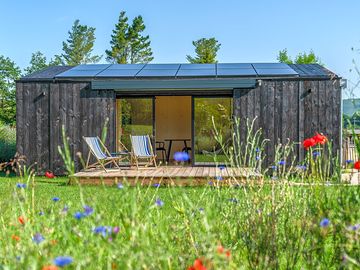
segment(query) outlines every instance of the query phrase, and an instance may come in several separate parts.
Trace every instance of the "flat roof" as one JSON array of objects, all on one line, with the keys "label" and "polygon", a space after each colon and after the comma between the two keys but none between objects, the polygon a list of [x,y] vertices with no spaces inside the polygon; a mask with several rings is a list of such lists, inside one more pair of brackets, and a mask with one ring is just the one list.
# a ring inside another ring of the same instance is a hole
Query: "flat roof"
[{"label": "flat roof", "polygon": [[318,78],[324,79],[337,77],[335,73],[318,64],[296,64],[274,63],[226,63],[204,64],[150,64],[90,64],[74,66],[56,66],[22,77],[20,81],[62,80],[79,80],[83,81],[104,80],[131,80],[135,79],[144,80],[155,79],[159,80],[190,79],[205,78],[203,79],[246,78],[297,78],[301,77]]}]

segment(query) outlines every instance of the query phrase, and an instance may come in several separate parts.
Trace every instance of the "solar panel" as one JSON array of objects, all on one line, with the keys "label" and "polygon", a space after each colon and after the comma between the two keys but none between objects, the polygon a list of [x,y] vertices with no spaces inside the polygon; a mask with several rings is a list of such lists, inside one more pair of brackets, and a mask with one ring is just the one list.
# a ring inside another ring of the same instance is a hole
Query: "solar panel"
[{"label": "solar panel", "polygon": [[137,69],[107,69],[103,71],[96,75],[96,77],[133,77],[140,71]]},{"label": "solar panel", "polygon": [[288,68],[289,69],[273,69],[275,68],[269,69],[264,69],[256,68],[256,71],[259,76],[276,76],[283,75],[287,76],[296,75],[300,75],[292,69]]},{"label": "solar panel", "polygon": [[181,64],[180,70],[191,69],[215,69],[215,64]]},{"label": "solar panel", "polygon": [[252,64],[255,69],[288,69],[290,68],[287,64],[283,63],[254,63]]},{"label": "solar panel", "polygon": [[147,69],[143,68],[136,76],[137,77],[174,77],[177,71],[177,69]]},{"label": "solar panel", "polygon": [[57,75],[56,77],[92,77],[96,75],[111,65],[107,64],[91,64],[89,65],[79,65],[75,67],[71,68],[71,69]]},{"label": "solar panel", "polygon": [[217,75],[220,76],[256,76],[257,74],[253,68],[249,69],[241,68],[243,69],[227,68],[223,68],[219,69],[218,67],[217,71]]},{"label": "solar panel", "polygon": [[112,64],[108,69],[120,70],[125,69],[135,69],[139,70],[143,68],[146,65],[144,64]]},{"label": "solar panel", "polygon": [[148,69],[157,69],[155,70],[162,69],[175,69],[177,70],[179,68],[180,64],[148,64],[143,68],[147,70]]},{"label": "solar panel", "polygon": [[176,76],[179,77],[191,77],[204,76],[208,77],[209,76],[216,76],[216,74],[215,69],[181,69],[177,72]]},{"label": "solar panel", "polygon": [[217,66],[218,69],[224,69],[222,68],[229,69],[253,69],[253,66],[249,63],[221,63],[217,64]]}]

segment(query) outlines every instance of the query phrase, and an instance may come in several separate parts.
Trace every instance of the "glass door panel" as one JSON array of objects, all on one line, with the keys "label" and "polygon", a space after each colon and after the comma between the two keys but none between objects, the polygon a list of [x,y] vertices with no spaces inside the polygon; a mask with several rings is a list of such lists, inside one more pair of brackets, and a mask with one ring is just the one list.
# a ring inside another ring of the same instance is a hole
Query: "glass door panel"
[{"label": "glass door panel", "polygon": [[212,119],[213,118],[216,127],[223,137],[223,142],[225,145],[230,142],[232,134],[232,97],[213,97],[207,98],[199,97],[193,99],[194,105],[194,165],[211,165],[215,163],[215,160],[220,163],[225,161],[225,155],[221,150],[221,146],[215,139],[214,125]]},{"label": "glass door panel", "polygon": [[126,146],[128,150],[131,150],[130,135],[147,135],[152,136],[154,132],[153,121],[154,114],[153,109],[153,98],[152,97],[148,98],[117,98],[117,146],[119,141],[119,140]]}]

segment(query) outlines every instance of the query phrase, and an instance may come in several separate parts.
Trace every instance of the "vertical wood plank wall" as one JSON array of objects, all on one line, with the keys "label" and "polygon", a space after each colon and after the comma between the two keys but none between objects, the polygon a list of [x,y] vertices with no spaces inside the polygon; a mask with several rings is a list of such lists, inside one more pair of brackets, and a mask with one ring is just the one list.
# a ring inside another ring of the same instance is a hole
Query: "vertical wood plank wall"
[{"label": "vertical wood plank wall", "polygon": [[[82,168],[76,153],[81,152],[85,160],[88,150],[81,136],[100,136],[106,118],[109,118],[108,131],[106,143],[110,151],[114,151],[116,146],[115,135],[115,124],[116,100],[114,91],[94,91],[89,88],[89,83],[73,82],[18,82],[16,96],[17,102],[17,152],[26,156],[28,165],[36,163],[37,173],[43,173],[47,170],[51,170],[58,174],[65,173],[63,163],[58,151],[58,145],[62,145],[61,128],[64,124],[66,129],[77,170]],[[340,153],[341,111],[341,92],[339,80],[263,80],[261,86],[254,89],[242,89],[234,90],[234,115],[241,119],[240,129],[241,139],[245,141],[246,131],[246,118],[252,119],[256,116],[255,128],[263,130],[264,137],[270,140],[266,147],[267,161],[269,165],[274,159],[276,142],[286,142],[287,138],[294,142],[302,142],[304,138],[310,137],[317,131],[322,132],[332,140],[335,154]],[[296,154],[300,159],[305,155],[300,143],[296,150]]]},{"label": "vertical wood plank wall", "polygon": [[293,142],[299,142],[298,146],[295,151],[300,160],[304,157],[304,151],[301,142],[306,138],[313,136],[315,132],[322,132],[333,142],[333,154],[340,154],[341,111],[341,90],[339,80],[288,80],[284,81],[268,80],[263,80],[261,86],[254,89],[238,89],[234,91],[234,116],[240,118],[240,128],[241,140],[245,140],[247,127],[245,119],[253,120],[256,115],[255,130],[262,128],[263,137],[269,139],[265,150],[267,155],[266,164],[270,165],[273,161],[275,157],[275,145],[279,142],[286,143],[288,138]]},{"label": "vertical wood plank wall", "polygon": [[115,95],[113,91],[92,91],[89,87],[89,83],[70,83],[26,82],[28,83],[17,83],[17,152],[26,156],[28,166],[34,164],[39,174],[43,173],[47,170],[51,170],[58,174],[64,174],[64,169],[63,162],[58,152],[58,146],[62,144],[62,140],[61,129],[63,124],[69,138],[71,150],[75,161],[76,168],[80,170],[81,166],[77,153],[81,152],[85,161],[88,150],[82,139],[83,136],[101,136],[101,132],[105,122],[106,118],[109,118],[108,131],[106,140],[106,144],[111,151],[115,150]]}]

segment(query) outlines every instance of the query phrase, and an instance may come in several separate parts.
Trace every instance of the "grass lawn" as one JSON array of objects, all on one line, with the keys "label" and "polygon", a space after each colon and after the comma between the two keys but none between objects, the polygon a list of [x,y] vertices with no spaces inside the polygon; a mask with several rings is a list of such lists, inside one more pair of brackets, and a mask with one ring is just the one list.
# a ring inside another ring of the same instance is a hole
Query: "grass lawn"
[{"label": "grass lawn", "polygon": [[198,257],[208,269],[338,269],[342,267],[355,269],[360,260],[360,229],[356,224],[360,224],[360,186],[330,186],[322,185],[306,187],[296,187],[281,183],[277,185],[249,186],[233,188],[215,188],[210,186],[197,188],[127,187],[124,182],[122,187],[90,186],[66,185],[67,179],[63,178],[52,179],[36,178],[34,186],[29,181],[24,189],[16,186],[22,179],[1,177],[0,182],[0,242],[0,269],[41,269],[45,266],[53,264],[53,259],[59,256],[69,256],[74,260],[63,269],[187,269]]}]

